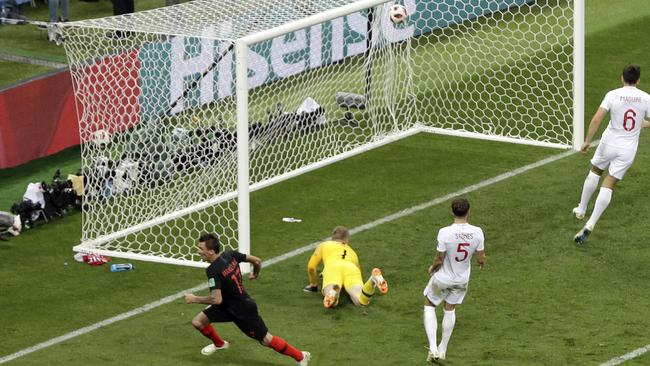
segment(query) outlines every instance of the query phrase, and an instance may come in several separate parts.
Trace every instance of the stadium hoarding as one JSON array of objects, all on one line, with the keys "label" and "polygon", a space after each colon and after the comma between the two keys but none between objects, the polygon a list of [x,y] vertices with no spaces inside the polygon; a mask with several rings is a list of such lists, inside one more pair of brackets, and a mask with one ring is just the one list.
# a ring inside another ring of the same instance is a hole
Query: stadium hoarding
[{"label": "stadium hoarding", "polygon": [[[83,142],[90,140],[93,132],[99,129],[104,129],[110,132],[123,131],[138,124],[140,120],[139,102],[140,88],[137,81],[140,68],[136,52],[108,56],[96,61],[81,73],[83,77],[77,92],[74,93],[69,70],[64,69],[5,89],[0,90],[0,169],[17,166],[38,158],[50,155]],[[80,131],[90,132],[80,137]]]},{"label": "stadium hoarding", "polygon": [[20,165],[37,158],[53,154],[66,148],[79,145],[79,131],[70,74],[67,70],[61,70],[35,79],[0,90],[0,169],[8,168]]},{"label": "stadium hoarding", "polygon": [[[140,105],[142,109],[142,120],[156,119],[166,113],[173,114],[231,96],[234,92],[234,60],[231,41],[210,39],[210,34],[222,33],[207,28],[203,37],[171,37],[166,41],[145,44],[140,50],[139,58],[144,70],[140,75],[142,90]],[[367,51],[366,33],[368,12],[358,12],[294,32],[252,46],[249,51],[249,88],[254,89],[278,80],[339,62]],[[408,23],[396,26],[386,17],[382,17],[379,23],[382,33],[388,42],[399,42],[497,12],[506,10],[511,7],[534,3],[534,0],[405,0],[403,4],[410,14]],[[217,26],[228,28],[230,24],[224,23]],[[383,7],[388,8],[392,3],[385,3]]]}]

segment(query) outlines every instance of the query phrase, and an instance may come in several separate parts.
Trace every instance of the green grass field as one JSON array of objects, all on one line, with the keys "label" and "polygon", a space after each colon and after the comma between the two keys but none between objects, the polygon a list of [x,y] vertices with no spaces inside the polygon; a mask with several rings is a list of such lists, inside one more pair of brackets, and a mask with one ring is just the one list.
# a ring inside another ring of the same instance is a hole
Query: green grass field
[{"label": "green grass field", "polygon": [[[650,213],[645,183],[650,177],[650,137],[644,132],[636,161],[615,192],[612,202],[586,246],[577,248],[570,239],[582,224],[570,216],[589,166],[588,157],[576,154],[466,194],[473,206],[471,222],[484,228],[486,238],[487,266],[482,272],[475,269],[465,302],[457,311],[457,321],[445,365],[597,365],[650,343],[648,336],[650,283],[646,280],[650,255],[644,244],[647,234],[643,221]],[[251,194],[253,253],[267,260],[325,238],[333,226],[342,224],[355,228],[562,152],[558,150],[420,134]],[[259,280],[245,282],[271,332],[312,353],[312,365],[425,365],[427,339],[422,326],[422,289],[427,280],[426,269],[434,254],[437,229],[452,222],[447,201],[355,234],[352,239],[366,275],[372,266],[381,266],[391,286],[390,294],[376,298],[371,306],[362,310],[345,301],[339,309],[325,311],[317,295],[303,293],[308,252],[263,269]],[[71,214],[48,225],[37,227],[0,245],[0,364],[5,357],[206,282],[203,270],[142,262],[132,272],[112,273],[107,268],[75,263],[70,248],[79,242],[81,214]],[[189,323],[201,306],[184,304],[180,297],[164,305],[9,361],[6,365],[291,365],[293,361],[249,340],[232,324],[215,325],[218,332],[231,343],[231,348],[206,358],[198,352],[207,342]],[[626,62],[638,62],[647,70],[650,50],[637,42],[650,31],[650,5],[644,0],[600,0],[587,3],[586,117],[590,117],[606,91],[617,86],[620,70]],[[65,173],[77,171],[80,150],[72,149],[16,168],[0,170],[0,209],[19,199],[27,182],[48,179],[58,167]],[[624,365],[650,365],[650,355],[643,354]],[[303,218],[300,224],[282,223],[283,215]]]},{"label": "green grass field", "polygon": [[11,72],[0,73],[0,87],[9,85],[17,81],[37,76],[52,70],[51,68],[43,66],[38,66],[15,62],[0,61],[0,70],[11,70]]}]

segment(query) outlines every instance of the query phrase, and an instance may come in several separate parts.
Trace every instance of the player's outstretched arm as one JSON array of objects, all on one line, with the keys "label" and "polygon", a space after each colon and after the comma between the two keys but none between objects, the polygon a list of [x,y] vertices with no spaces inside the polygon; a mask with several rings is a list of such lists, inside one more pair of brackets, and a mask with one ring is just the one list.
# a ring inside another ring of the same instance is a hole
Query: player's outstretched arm
[{"label": "player's outstretched arm", "polygon": [[643,128],[650,128],[650,120],[648,119],[644,119],[643,124]]},{"label": "player's outstretched arm", "polygon": [[222,303],[222,297],[220,289],[213,289],[208,296],[197,296],[193,294],[185,294],[185,300],[187,304],[197,303],[211,305],[218,305]]},{"label": "player's outstretched arm", "polygon": [[[309,282],[308,286],[312,292],[315,287],[317,289],[318,284],[318,280],[317,269],[321,262],[322,261],[321,246],[319,245],[314,252],[310,258],[307,266]],[[306,285],[305,289],[308,287]]]},{"label": "player's outstretched arm", "polygon": [[446,252],[439,252],[438,250],[436,257],[433,262],[431,266],[428,268],[428,272],[430,276],[434,273],[439,270],[443,263],[445,256]]},{"label": "player's outstretched arm", "polygon": [[249,275],[249,279],[256,279],[258,276],[260,272],[261,268],[261,259],[258,257],[250,255],[247,255],[245,261],[252,264],[253,266],[253,270]]},{"label": "player's outstretched arm", "polygon": [[481,269],[483,269],[484,266],[486,261],[486,256],[484,251],[477,251],[476,254],[476,259],[478,264]]},{"label": "player's outstretched arm", "polygon": [[592,118],[590,122],[587,135],[583,144],[581,148],[581,153],[585,154],[588,150],[590,146],[592,140],[599,128],[600,124],[608,112],[608,110],[600,106]]}]

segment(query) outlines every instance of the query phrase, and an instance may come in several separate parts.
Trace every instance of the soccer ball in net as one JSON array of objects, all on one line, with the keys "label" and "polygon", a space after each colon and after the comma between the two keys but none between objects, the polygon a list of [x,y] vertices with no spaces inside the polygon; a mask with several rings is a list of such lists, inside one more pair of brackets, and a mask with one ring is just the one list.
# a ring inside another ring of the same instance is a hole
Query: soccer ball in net
[{"label": "soccer ball in net", "polygon": [[91,141],[97,146],[100,147],[104,147],[108,145],[110,143],[111,139],[111,135],[107,130],[103,129],[100,129],[93,132]]},{"label": "soccer ball in net", "polygon": [[403,5],[397,4],[390,6],[389,14],[390,18],[393,23],[398,24],[402,22],[406,19],[408,14],[406,9]]}]

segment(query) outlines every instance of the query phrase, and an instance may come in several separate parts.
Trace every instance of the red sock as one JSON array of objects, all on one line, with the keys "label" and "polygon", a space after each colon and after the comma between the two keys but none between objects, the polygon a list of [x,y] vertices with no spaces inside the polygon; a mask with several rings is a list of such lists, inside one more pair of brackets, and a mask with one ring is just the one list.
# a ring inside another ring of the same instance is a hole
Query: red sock
[{"label": "red sock", "polygon": [[211,324],[199,330],[204,336],[212,340],[214,344],[218,347],[220,347],[224,345],[224,341],[217,333]]},{"label": "red sock", "polygon": [[268,347],[272,348],[276,351],[283,354],[291,357],[297,361],[300,362],[303,358],[302,352],[289,344],[283,339],[274,335]]}]

